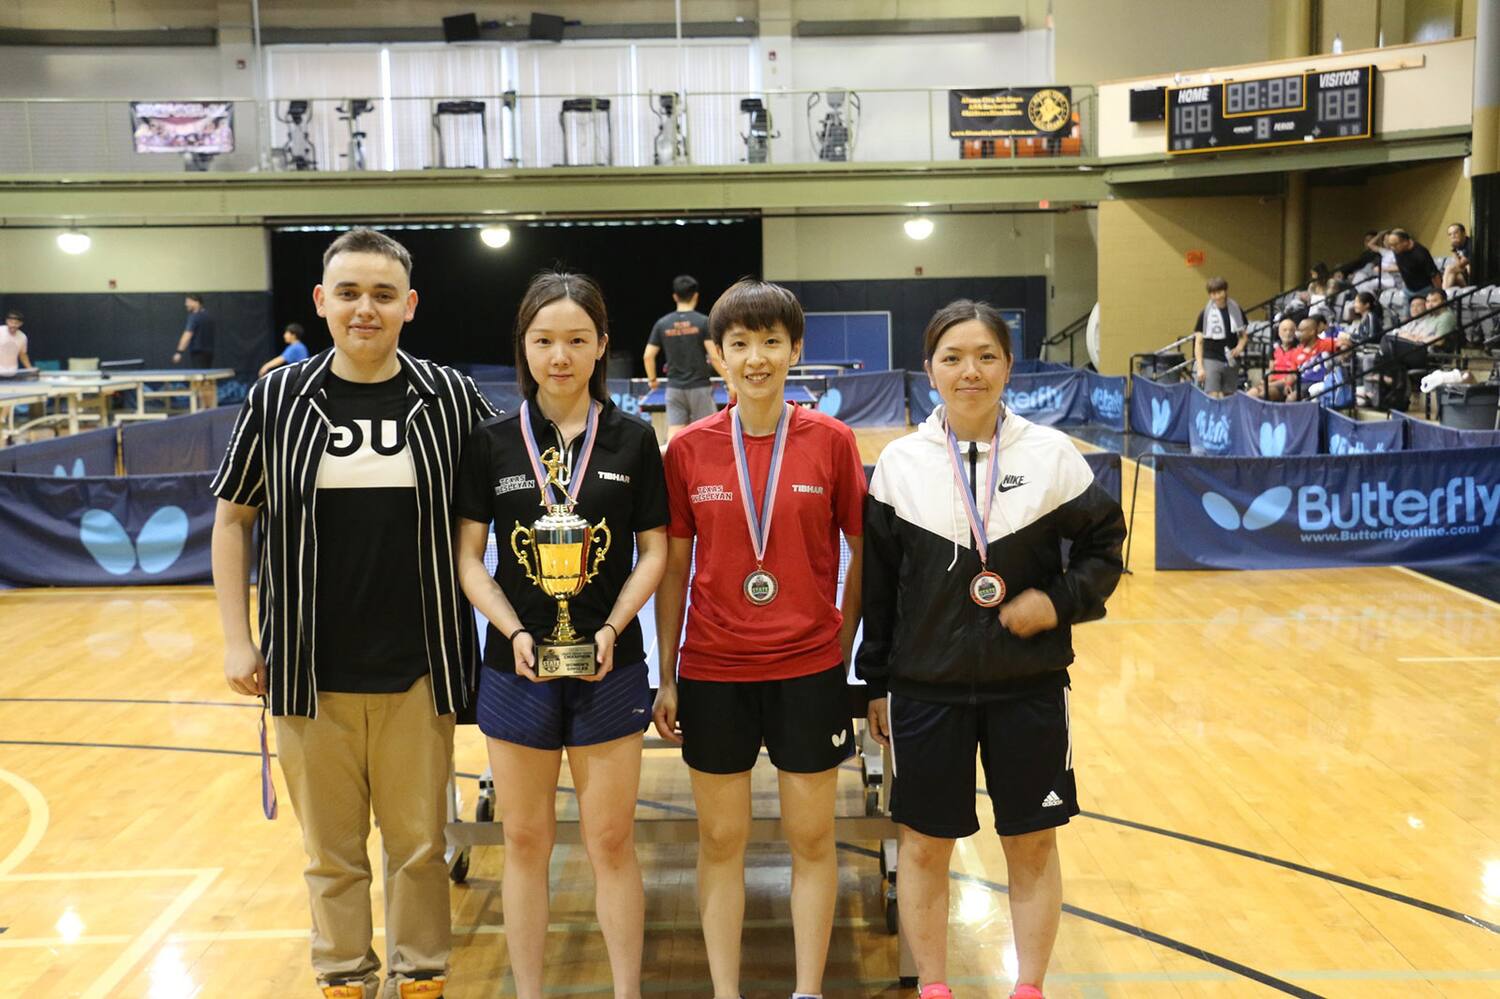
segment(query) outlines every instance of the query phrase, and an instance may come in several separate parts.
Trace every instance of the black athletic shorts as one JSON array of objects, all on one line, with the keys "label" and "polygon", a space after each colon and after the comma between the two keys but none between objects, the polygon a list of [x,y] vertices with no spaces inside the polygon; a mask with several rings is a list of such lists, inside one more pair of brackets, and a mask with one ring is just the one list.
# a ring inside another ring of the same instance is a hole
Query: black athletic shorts
[{"label": "black athletic shorts", "polygon": [[892,765],[891,811],[893,820],[927,836],[956,839],[974,834],[980,827],[976,806],[976,748],[982,761],[998,834],[1017,835],[1062,825],[1079,812],[1073,768],[1067,686],[1022,697],[973,705],[931,703],[891,694],[887,699]]},{"label": "black athletic shorts", "polygon": [[843,664],[815,674],[782,680],[731,682],[680,679],[678,716],[683,738],[683,759],[693,769],[712,774],[737,774],[753,769],[763,742],[776,769],[794,773],[819,773],[836,767],[854,752],[855,736]]}]

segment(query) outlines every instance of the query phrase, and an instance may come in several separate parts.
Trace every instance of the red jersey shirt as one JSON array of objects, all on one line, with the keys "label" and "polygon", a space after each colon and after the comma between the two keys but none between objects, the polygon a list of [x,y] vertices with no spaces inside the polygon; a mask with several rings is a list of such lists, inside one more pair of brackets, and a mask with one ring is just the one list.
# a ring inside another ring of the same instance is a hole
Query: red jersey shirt
[{"label": "red jersey shirt", "polygon": [[[672,440],[664,457],[670,510],[669,536],[696,539],[695,563],[678,675],[697,680],[757,681],[799,677],[823,671],[842,662],[839,638],[842,620],[836,597],[840,548],[838,534],[860,537],[866,482],[854,435],[846,425],[817,411],[794,407],[790,414],[784,458],[764,564],[781,585],[774,602],[760,608],[743,594],[743,582],[756,565],[733,456],[729,409],[681,430]],[[768,476],[774,436],[746,437],[746,456],[754,503],[759,510]]]}]

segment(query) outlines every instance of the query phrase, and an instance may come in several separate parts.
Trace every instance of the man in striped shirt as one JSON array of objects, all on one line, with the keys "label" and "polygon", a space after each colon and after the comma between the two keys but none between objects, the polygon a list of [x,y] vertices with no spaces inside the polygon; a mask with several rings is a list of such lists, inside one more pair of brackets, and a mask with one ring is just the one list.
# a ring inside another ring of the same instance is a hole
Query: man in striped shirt
[{"label": "man in striped shirt", "polygon": [[[312,907],[312,965],[326,999],[429,998],[443,994],[451,943],[444,833],[456,711],[471,704],[477,656],[473,613],[455,582],[451,491],[460,450],[472,427],[494,412],[467,377],[398,350],[400,331],[416,310],[409,253],[398,242],[368,229],[354,229],[330,244],[314,299],[331,332],[334,348],[306,360],[282,366],[259,380],[247,397],[212,489],[219,498],[212,545],[215,586],[226,640],[225,675],[231,690],[267,699],[275,724],[279,759],[310,861],[305,873]],[[387,978],[382,988],[372,937],[368,821],[372,808],[381,830],[385,860]],[[249,630],[247,581],[252,525],[261,526],[258,644]]]}]

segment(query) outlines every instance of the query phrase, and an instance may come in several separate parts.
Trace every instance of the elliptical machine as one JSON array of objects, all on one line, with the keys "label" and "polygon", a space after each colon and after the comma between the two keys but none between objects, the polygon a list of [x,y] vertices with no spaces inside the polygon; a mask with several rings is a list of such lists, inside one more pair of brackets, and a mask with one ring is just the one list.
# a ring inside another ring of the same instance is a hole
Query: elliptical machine
[{"label": "elliptical machine", "polygon": [[273,164],[278,171],[312,171],[317,169],[316,150],[310,138],[311,109],[309,100],[288,100],[285,115],[275,114],[276,119],[287,126],[286,139],[283,145],[272,149]]},{"label": "elliptical machine", "polygon": [[[809,95],[807,103],[807,116],[809,131],[813,146],[817,149],[819,161],[846,162],[852,158],[860,112],[860,101],[856,92],[843,90],[831,90],[820,94],[815,92]],[[814,109],[821,99],[826,109],[819,123],[814,126]]]},{"label": "elliptical machine", "polygon": [[752,164],[765,164],[771,161],[770,140],[780,137],[780,133],[772,131],[771,113],[761,98],[745,98],[740,101],[740,111],[747,115],[747,131],[740,134],[746,150],[745,162]]},{"label": "elliptical machine", "polygon": [[655,165],[672,165],[689,163],[686,105],[677,92],[663,92],[655,95],[655,103],[651,104],[651,111],[657,117],[659,125],[653,144],[653,161]]},{"label": "elliptical machine", "polygon": [[365,146],[366,132],[359,128],[359,118],[374,109],[374,99],[350,98],[342,105],[335,107],[340,119],[348,124],[349,132],[347,151],[341,155],[346,161],[346,169],[362,171],[367,169]]}]

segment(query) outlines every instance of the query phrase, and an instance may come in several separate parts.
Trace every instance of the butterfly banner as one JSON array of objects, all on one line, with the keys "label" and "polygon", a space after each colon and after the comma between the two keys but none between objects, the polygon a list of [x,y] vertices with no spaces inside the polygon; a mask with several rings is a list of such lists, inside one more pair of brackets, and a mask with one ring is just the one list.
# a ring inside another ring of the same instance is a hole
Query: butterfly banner
[{"label": "butterfly banner", "polygon": [[1269,458],[1157,455],[1156,469],[1156,568],[1161,569],[1284,569],[1346,566],[1493,563],[1500,557],[1500,446],[1436,451],[1375,452]]},{"label": "butterfly banner", "polygon": [[179,475],[99,477],[0,475],[0,583],[11,586],[200,583],[211,580],[210,543],[216,501],[209,491],[213,473]]},{"label": "butterfly banner", "polygon": [[1160,384],[1137,375],[1132,375],[1129,405],[1129,425],[1132,433],[1173,443],[1189,444],[1189,430],[1188,411],[1191,386],[1187,383]]}]

